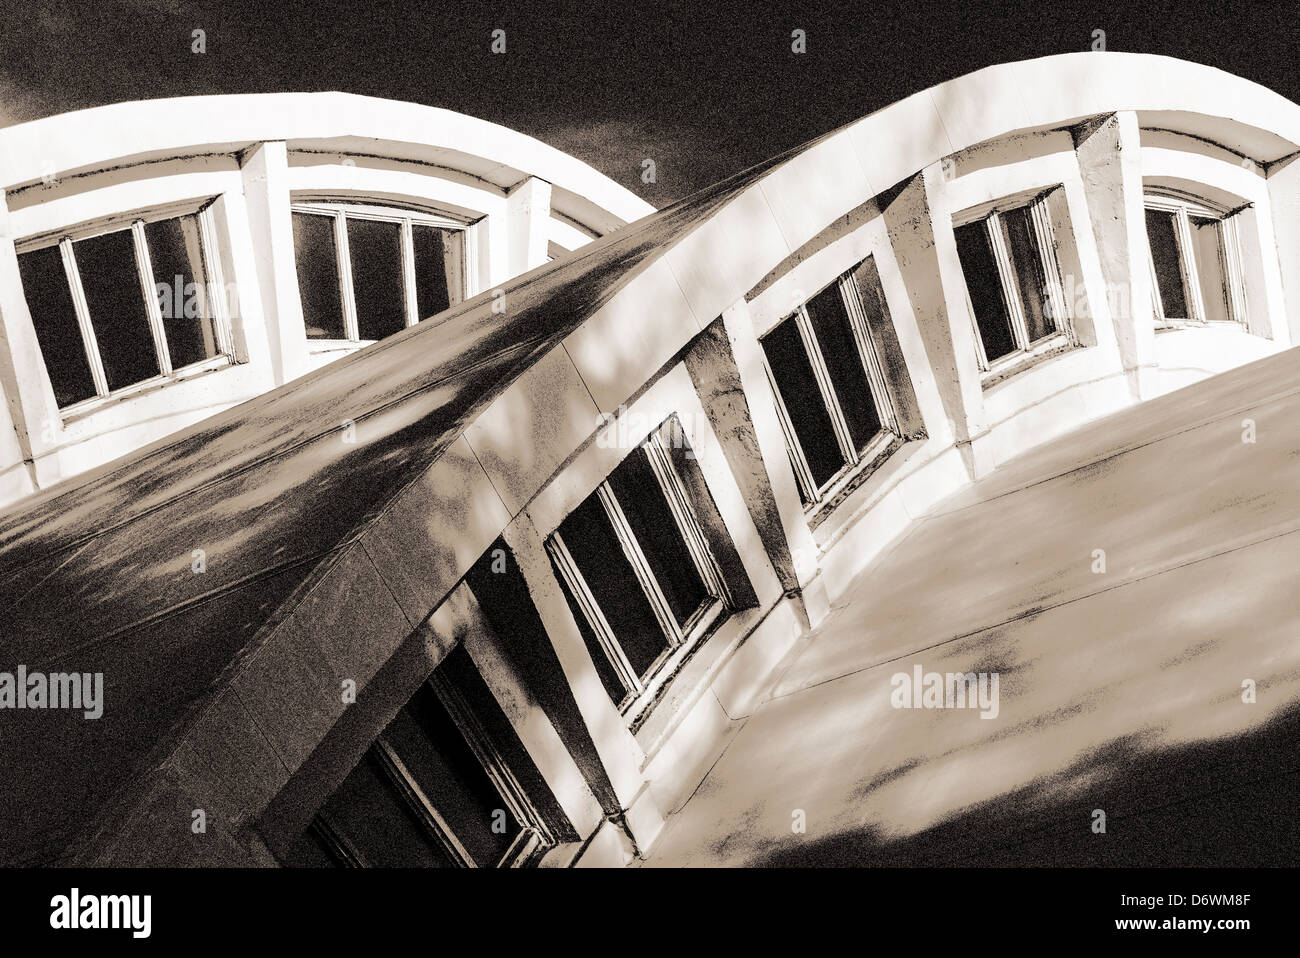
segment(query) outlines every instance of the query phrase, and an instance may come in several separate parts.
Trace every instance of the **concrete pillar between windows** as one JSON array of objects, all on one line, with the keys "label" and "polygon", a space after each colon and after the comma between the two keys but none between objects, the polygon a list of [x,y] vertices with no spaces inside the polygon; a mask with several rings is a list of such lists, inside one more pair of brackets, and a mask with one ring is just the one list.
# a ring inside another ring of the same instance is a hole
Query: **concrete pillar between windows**
[{"label": "concrete pillar between windows", "polygon": [[641,771],[647,759],[604,687],[552,569],[548,555],[531,517],[525,510],[507,528],[502,535],[514,555],[581,714],[622,809],[625,827],[641,853],[650,846],[664,825],[663,816]]},{"label": "concrete pillar between windows", "polygon": [[[738,467],[737,442],[728,442],[726,437],[736,429],[716,429],[738,484],[741,489],[783,588],[809,590],[805,597],[811,619],[821,619],[815,583],[819,570],[819,552],[805,518],[792,466],[776,410],[776,401],[763,366],[762,353],[746,300],[742,297],[723,312],[722,322],[750,418],[750,423],[763,475]],[[699,391],[707,378],[688,364]],[[702,390],[701,397],[716,417],[717,399],[710,402]],[[766,501],[765,509],[756,507]]]},{"label": "concrete pillar between windows", "polygon": [[57,456],[50,455],[63,441],[64,431],[56,400],[47,375],[32,319],[23,291],[5,192],[0,189],[0,387],[4,400],[4,410],[0,415],[0,504],[11,502],[61,478]]},{"label": "concrete pillar between windows", "polygon": [[905,284],[946,418],[969,477],[976,478],[992,470],[995,464],[990,446],[972,320],[949,212],[943,201],[943,171],[940,163],[934,163],[882,196],[885,222],[898,268]]},{"label": "concrete pillar between windows", "polygon": [[278,386],[307,372],[307,341],[296,271],[286,145],[284,141],[267,141],[250,148],[240,157],[250,237],[258,272],[259,297],[263,308],[274,383]]},{"label": "concrete pillar between windows", "polygon": [[548,222],[550,217],[551,185],[536,177],[530,177],[511,188],[507,196],[507,236],[510,277],[516,276],[545,264],[548,260]]},{"label": "concrete pillar between windows", "polygon": [[442,604],[455,606],[456,617],[461,621],[460,638],[467,652],[563,811],[580,835],[588,835],[598,827],[604,818],[603,810],[541,706],[529,693],[527,678],[518,672],[509,654],[502,649],[495,633],[486,621],[470,588],[462,582]]},{"label": "concrete pillar between windows", "polygon": [[[1086,122],[1074,130],[1076,155],[1089,213],[1091,232],[1096,246],[1121,360],[1134,400],[1143,400],[1159,394],[1148,245],[1143,200],[1140,133],[1136,112],[1124,111]],[[1080,225],[1076,235],[1086,235]]]},{"label": "concrete pillar between windows", "polygon": [[1279,264],[1285,304],[1285,314],[1290,343],[1300,343],[1300,152],[1269,165],[1267,179],[1277,257]]}]

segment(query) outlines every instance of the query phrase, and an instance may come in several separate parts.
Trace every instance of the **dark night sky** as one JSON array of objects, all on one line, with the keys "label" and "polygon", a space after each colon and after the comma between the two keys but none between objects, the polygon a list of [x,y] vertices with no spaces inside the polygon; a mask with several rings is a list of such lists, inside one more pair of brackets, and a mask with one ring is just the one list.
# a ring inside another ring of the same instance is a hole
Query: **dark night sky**
[{"label": "dark night sky", "polygon": [[[1300,102],[1300,3],[1234,4],[1221,8],[1163,5],[926,4],[812,3],[779,5],[750,2],[533,3],[521,8],[485,3],[340,2],[277,3],[272,0],[102,0],[74,5],[60,0],[0,0],[0,125],[115,101],[193,94],[335,89],[430,104],[476,115],[538,137],[591,163],[659,206],[928,86],[990,64],[1090,49],[1094,29],[1106,30],[1106,49],[1173,55],[1234,71]],[[508,53],[489,54],[490,33],[495,27],[507,30]],[[808,31],[808,53],[792,54],[789,35],[795,27]],[[640,183],[641,160],[656,159],[658,183]],[[206,30],[207,53],[191,54],[191,30]]]}]

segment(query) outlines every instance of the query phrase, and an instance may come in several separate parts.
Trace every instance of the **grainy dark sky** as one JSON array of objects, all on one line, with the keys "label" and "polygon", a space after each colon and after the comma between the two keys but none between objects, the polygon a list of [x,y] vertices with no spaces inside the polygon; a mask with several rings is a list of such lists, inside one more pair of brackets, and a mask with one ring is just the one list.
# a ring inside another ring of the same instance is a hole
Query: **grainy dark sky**
[{"label": "grainy dark sky", "polygon": [[[194,94],[337,89],[446,107],[502,123],[579,156],[660,206],[918,90],[990,64],[1091,48],[1094,30],[1105,30],[1106,49],[1166,54],[1222,67],[1300,101],[1300,4],[1142,5],[1118,1],[1106,5],[954,3],[789,3],[659,0],[618,4],[538,1],[516,6],[478,2],[208,0],[0,0],[0,125],[122,100]],[[639,180],[644,157],[656,160],[657,182],[648,186]],[[506,29],[507,53],[490,54],[491,31]],[[791,52],[791,32],[798,27],[807,33],[807,53]],[[191,34],[196,27],[206,32],[206,53],[191,53]]]}]

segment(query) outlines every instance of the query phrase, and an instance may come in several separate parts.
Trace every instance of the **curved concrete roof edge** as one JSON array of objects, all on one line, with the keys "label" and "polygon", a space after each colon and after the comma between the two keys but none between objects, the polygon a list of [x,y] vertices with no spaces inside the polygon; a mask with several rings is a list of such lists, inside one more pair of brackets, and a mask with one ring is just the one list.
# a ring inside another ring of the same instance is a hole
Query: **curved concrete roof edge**
[{"label": "curved concrete roof edge", "polygon": [[204,153],[262,141],[331,139],[351,136],[442,151],[446,159],[457,154],[482,158],[497,168],[518,170],[524,176],[534,176],[585,198],[630,223],[655,211],[653,206],[586,163],[535,138],[492,122],[442,108],[343,92],[205,95],[122,102],[51,116],[0,129],[0,187],[11,188],[40,181],[43,176],[123,166],[143,157]]}]

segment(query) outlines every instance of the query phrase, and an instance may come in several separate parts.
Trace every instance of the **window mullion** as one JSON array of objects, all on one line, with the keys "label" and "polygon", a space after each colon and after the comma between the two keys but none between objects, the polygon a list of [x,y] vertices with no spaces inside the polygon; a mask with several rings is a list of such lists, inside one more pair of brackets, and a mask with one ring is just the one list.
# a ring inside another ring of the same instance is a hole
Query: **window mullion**
[{"label": "window mullion", "polygon": [[1245,300],[1245,289],[1240,251],[1240,239],[1238,230],[1239,218],[1234,215],[1217,222],[1220,230],[1222,254],[1224,259],[1224,273],[1228,288],[1228,299],[1231,319],[1243,325],[1248,325],[1248,317]]},{"label": "window mullion", "polygon": [[226,289],[220,255],[219,239],[211,204],[198,213],[201,253],[207,287],[202,293],[209,317],[215,327],[219,352],[233,358],[234,354],[233,332],[226,296]]},{"label": "window mullion", "polygon": [[577,565],[558,531],[547,542],[547,547],[565,583],[601,647],[626,690],[633,695],[639,695],[643,689],[639,676],[635,672]]},{"label": "window mullion", "polygon": [[410,218],[402,220],[401,251],[403,266],[403,279],[407,326],[412,326],[420,321],[417,293],[417,283],[414,260],[413,226]]},{"label": "window mullion", "polygon": [[1072,316],[1066,302],[1061,274],[1055,252],[1055,235],[1045,197],[1037,200],[1030,206],[1030,219],[1038,246],[1041,271],[1045,281],[1047,298],[1052,312],[1052,321],[1058,332],[1065,334],[1070,342],[1077,344]]},{"label": "window mullion", "polygon": [[876,411],[885,429],[896,434],[900,434],[897,416],[883,371],[882,365],[869,329],[860,299],[863,294],[853,277],[846,277],[840,281],[840,293],[848,315],[851,329],[866,374]]},{"label": "window mullion", "polygon": [[350,255],[345,214],[336,211],[334,215],[335,223],[336,246],[338,251],[338,266],[345,330],[348,339],[355,342],[360,339],[350,263]]},{"label": "window mullion", "polygon": [[731,606],[729,593],[719,572],[706,538],[687,500],[681,481],[659,434],[655,432],[643,446],[653,473],[675,518],[679,531],[710,594]]},{"label": "window mullion", "polygon": [[76,265],[72,241],[66,237],[59,244],[66,276],[68,280],[88,362],[91,372],[97,395],[104,396],[109,392],[106,375],[98,349],[96,336],[90,318],[88,305],[80,279],[79,271]]},{"label": "window mullion", "polygon": [[1005,235],[1001,216],[995,212],[986,221],[987,231],[995,262],[998,269],[1004,305],[1011,323],[1013,339],[1017,349],[1023,350],[1029,347],[1028,333],[1019,297],[1019,288]]},{"label": "window mullion", "polygon": [[477,867],[477,864],[409,771],[385,736],[381,734],[374,744],[381,768],[400,793],[402,799],[449,856],[465,867]]},{"label": "window mullion", "polygon": [[521,827],[535,829],[549,837],[541,816],[512,772],[479,719],[460,691],[435,670],[428,681],[437,696],[451,716],[461,734],[514,817]]},{"label": "window mullion", "polygon": [[811,320],[805,307],[801,306],[795,314],[796,326],[799,331],[825,406],[828,412],[841,453],[848,465],[857,463],[857,455],[847,422],[831,384],[830,375],[811,325]]},{"label": "window mullion", "polygon": [[[137,220],[132,225],[137,271],[146,305],[146,311],[157,355],[160,373],[164,376],[170,376],[173,370],[167,345],[162,315],[142,220]],[[176,290],[171,290],[170,305],[174,306],[177,299]]]},{"label": "window mullion", "polygon": [[1176,214],[1177,234],[1177,242],[1180,249],[1180,260],[1187,297],[1189,313],[1195,314],[1188,317],[1194,321],[1203,322],[1207,319],[1199,285],[1199,272],[1196,264],[1189,217],[1186,208],[1180,207]]},{"label": "window mullion", "polygon": [[596,491],[622,548],[634,571],[670,644],[674,646],[680,645],[683,639],[681,630],[654,575],[629,523],[608,482],[602,482]]},{"label": "window mullion", "polygon": [[764,355],[763,364],[774,400],[778,420],[783,432],[794,469],[796,480],[804,489],[809,502],[815,502],[818,497],[818,489],[805,455],[798,441],[787,409],[767,360]]}]

